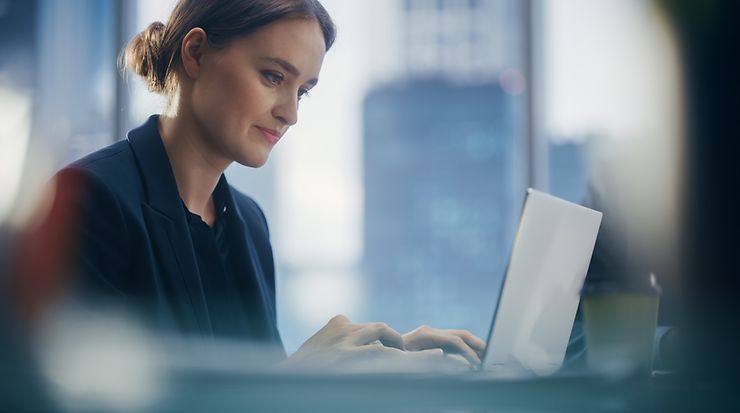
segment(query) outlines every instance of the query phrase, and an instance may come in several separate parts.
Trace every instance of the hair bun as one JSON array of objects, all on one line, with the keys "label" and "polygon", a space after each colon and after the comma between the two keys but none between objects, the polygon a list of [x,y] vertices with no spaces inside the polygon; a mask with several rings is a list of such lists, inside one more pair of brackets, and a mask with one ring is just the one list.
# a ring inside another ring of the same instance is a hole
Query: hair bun
[{"label": "hair bun", "polygon": [[161,93],[165,91],[165,81],[167,65],[163,58],[163,43],[166,26],[161,22],[158,21],[151,24],[144,30],[135,36],[129,43],[125,49],[123,57],[123,62],[124,66],[132,70],[146,81],[148,88],[153,92]]}]

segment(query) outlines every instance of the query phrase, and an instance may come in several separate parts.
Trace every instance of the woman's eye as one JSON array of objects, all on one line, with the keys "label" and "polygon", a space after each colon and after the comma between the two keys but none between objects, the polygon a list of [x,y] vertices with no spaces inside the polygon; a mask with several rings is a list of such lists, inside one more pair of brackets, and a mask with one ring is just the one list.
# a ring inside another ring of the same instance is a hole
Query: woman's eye
[{"label": "woman's eye", "polygon": [[283,78],[280,74],[276,73],[277,72],[263,71],[262,74],[263,78],[273,85],[278,85],[282,82]]},{"label": "woman's eye", "polygon": [[299,89],[298,94],[298,98],[299,100],[303,98],[303,97],[307,97],[310,96],[309,91],[306,89]]}]

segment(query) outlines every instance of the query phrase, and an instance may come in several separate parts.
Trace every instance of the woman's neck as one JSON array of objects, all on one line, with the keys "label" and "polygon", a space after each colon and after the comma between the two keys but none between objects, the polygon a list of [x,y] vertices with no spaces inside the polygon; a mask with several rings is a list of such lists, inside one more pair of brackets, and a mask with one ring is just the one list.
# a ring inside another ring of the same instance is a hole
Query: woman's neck
[{"label": "woman's neck", "polygon": [[189,211],[199,215],[208,225],[212,225],[215,220],[215,208],[212,199],[212,194],[223,172],[231,162],[217,155],[207,143],[207,139],[204,132],[193,118],[177,114],[171,115],[163,115],[159,117],[158,128],[174,174],[179,194]]}]

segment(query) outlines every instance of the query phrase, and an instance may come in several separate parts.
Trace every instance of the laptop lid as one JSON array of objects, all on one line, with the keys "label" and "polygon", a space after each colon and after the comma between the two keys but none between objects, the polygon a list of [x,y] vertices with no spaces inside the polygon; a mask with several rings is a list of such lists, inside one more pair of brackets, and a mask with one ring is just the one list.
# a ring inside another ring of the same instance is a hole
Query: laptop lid
[{"label": "laptop lid", "polygon": [[487,370],[529,371],[539,375],[546,375],[555,371],[562,365],[580,297],[580,291],[587,272],[602,217],[601,213],[536,190],[528,189],[489,335],[482,365]]}]

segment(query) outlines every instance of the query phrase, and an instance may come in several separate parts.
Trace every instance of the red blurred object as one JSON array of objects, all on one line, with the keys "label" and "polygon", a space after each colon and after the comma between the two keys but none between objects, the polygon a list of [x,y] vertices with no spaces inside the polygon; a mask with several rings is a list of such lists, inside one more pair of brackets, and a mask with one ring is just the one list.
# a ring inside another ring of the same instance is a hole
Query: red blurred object
[{"label": "red blurred object", "polygon": [[74,269],[71,261],[78,236],[79,211],[74,200],[78,199],[83,188],[83,181],[77,177],[60,181],[53,181],[49,188],[53,193],[48,196],[49,204],[39,205],[33,217],[18,236],[11,251],[10,260],[11,279],[10,283],[11,309],[24,324],[33,324],[41,319],[61,294],[71,286]]}]

